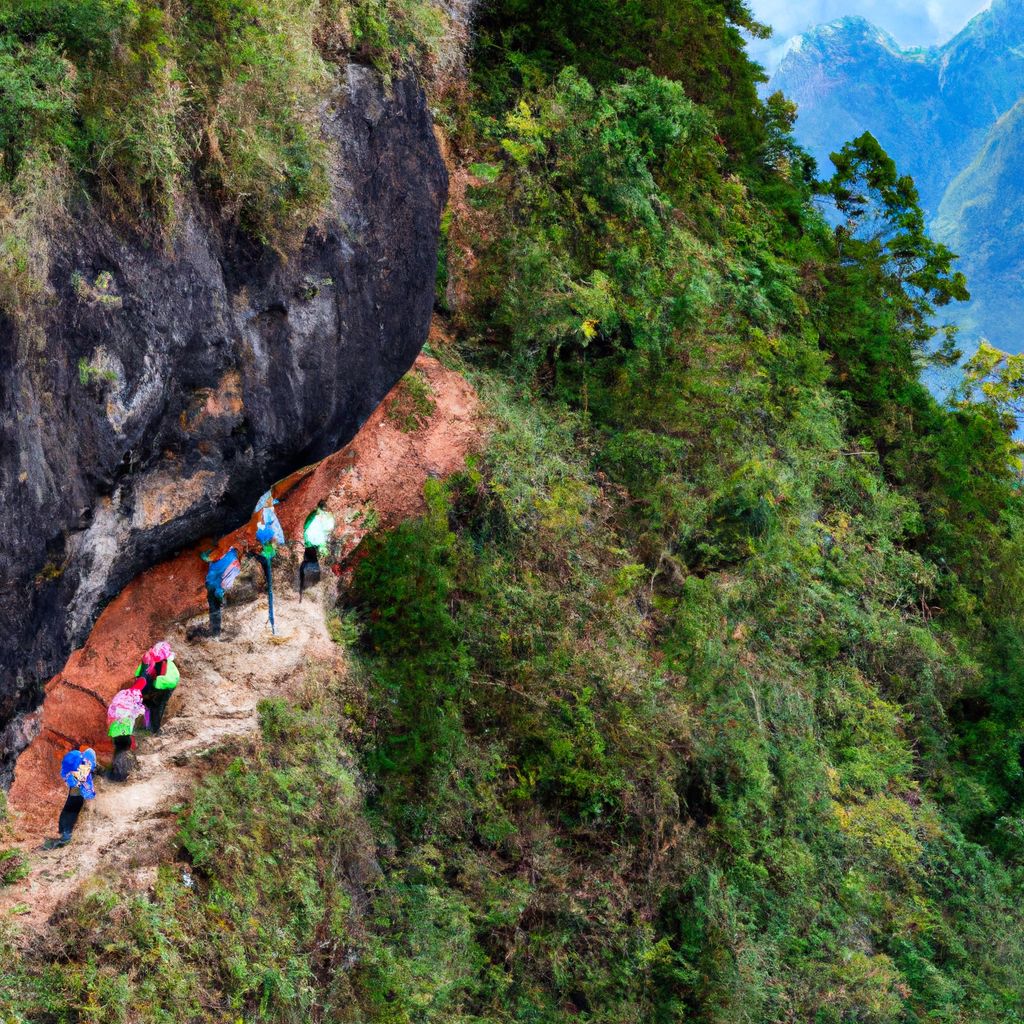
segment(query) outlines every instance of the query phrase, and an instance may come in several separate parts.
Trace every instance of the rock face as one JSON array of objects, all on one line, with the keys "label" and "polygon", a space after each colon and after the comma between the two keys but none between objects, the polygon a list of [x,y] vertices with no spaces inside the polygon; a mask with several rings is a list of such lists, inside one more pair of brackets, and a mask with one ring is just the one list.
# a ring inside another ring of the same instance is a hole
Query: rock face
[{"label": "rock face", "polygon": [[323,111],[324,132],[333,149],[332,202],[325,223],[309,231],[300,251],[286,259],[246,238],[196,201],[191,205],[168,252],[87,211],[74,219],[55,246],[49,282],[55,294],[41,332],[18,331],[0,321],[0,743],[24,731],[4,726],[38,701],[41,685],[84,638],[103,605],[142,569],[207,534],[216,534],[247,519],[258,496],[278,478],[343,446],[412,363],[426,338],[432,309],[440,216],[448,183],[423,93],[411,77],[385,91],[374,72],[353,64]]}]

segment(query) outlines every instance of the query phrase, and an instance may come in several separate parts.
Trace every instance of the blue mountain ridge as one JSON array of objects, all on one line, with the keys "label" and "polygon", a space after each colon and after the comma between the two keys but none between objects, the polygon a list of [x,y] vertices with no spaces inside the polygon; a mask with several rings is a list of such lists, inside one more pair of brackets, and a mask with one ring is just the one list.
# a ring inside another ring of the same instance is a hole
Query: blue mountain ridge
[{"label": "blue mountain ridge", "polygon": [[769,91],[779,90],[800,105],[796,137],[816,158],[823,177],[831,170],[829,154],[863,131],[871,131],[903,171],[915,177],[933,233],[960,254],[974,299],[969,305],[951,311],[951,318],[961,325],[967,349],[981,336],[1010,351],[1024,351],[1024,291],[1019,270],[1024,269],[1024,107],[1018,104],[1024,97],[1024,5],[1018,0],[995,0],[991,7],[977,16],[953,39],[939,47],[903,49],[893,38],[861,17],[846,17],[818,27],[796,38],[767,86]]}]

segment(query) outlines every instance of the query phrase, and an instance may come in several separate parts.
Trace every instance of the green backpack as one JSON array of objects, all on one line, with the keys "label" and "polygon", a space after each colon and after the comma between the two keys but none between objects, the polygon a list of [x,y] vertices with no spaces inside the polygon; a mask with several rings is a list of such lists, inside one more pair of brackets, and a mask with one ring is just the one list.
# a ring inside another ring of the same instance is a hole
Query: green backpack
[{"label": "green backpack", "polygon": [[165,673],[156,677],[153,684],[155,689],[162,690],[172,690],[176,688],[180,680],[180,674],[177,666],[173,660],[168,660]]},{"label": "green backpack", "polygon": [[[176,688],[180,680],[180,673],[177,666],[173,660],[168,660],[165,673],[155,678],[153,682],[154,689],[165,690],[172,690]],[[140,678],[144,670],[144,663],[140,663],[136,670],[135,678]]]},{"label": "green backpack", "polygon": [[135,720],[131,718],[123,718],[121,719],[116,719],[109,724],[108,734],[111,739],[125,736],[132,736],[134,731]]}]

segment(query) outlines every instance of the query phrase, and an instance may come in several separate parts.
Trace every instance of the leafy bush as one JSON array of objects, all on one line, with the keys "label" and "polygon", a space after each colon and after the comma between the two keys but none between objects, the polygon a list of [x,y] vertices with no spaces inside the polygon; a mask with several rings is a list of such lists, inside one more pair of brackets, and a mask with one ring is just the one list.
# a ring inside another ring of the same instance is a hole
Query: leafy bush
[{"label": "leafy bush", "polygon": [[454,536],[448,531],[441,493],[432,495],[432,514],[422,521],[401,526],[384,538],[371,538],[353,579],[353,596],[364,623],[362,642],[369,651],[387,650],[390,655],[375,668],[376,700],[386,726],[371,762],[378,771],[410,776],[422,786],[447,769],[455,755],[460,734],[459,710],[466,681],[466,658],[450,609]]}]

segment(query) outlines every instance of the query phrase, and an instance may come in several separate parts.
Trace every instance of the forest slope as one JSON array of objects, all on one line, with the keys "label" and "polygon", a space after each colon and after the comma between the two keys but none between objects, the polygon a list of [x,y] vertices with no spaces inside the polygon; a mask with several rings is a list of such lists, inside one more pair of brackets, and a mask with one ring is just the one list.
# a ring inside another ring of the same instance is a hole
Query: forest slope
[{"label": "forest slope", "polygon": [[[438,351],[470,376],[494,429],[483,452],[462,471],[426,482],[421,517],[367,537],[333,619],[350,668],[345,687],[317,687],[264,708],[260,735],[237,761],[207,776],[179,822],[192,885],[169,862],[144,892],[110,882],[64,907],[56,931],[0,969],[0,1006],[16,1020],[534,1021],[875,1024],[976,1021],[1020,1024],[1024,973],[1024,757],[1024,516],[1010,379],[941,405],[920,384],[921,363],[940,340],[933,323],[968,292],[949,251],[928,236],[916,189],[869,134],[845,145],[834,176],[821,182],[792,136],[794,109],[778,98],[762,102],[740,30],[759,31],[743,4],[716,0],[500,0],[478,13],[468,82],[436,99],[454,184],[437,269]],[[816,211],[822,192],[850,222],[836,231]]]}]

